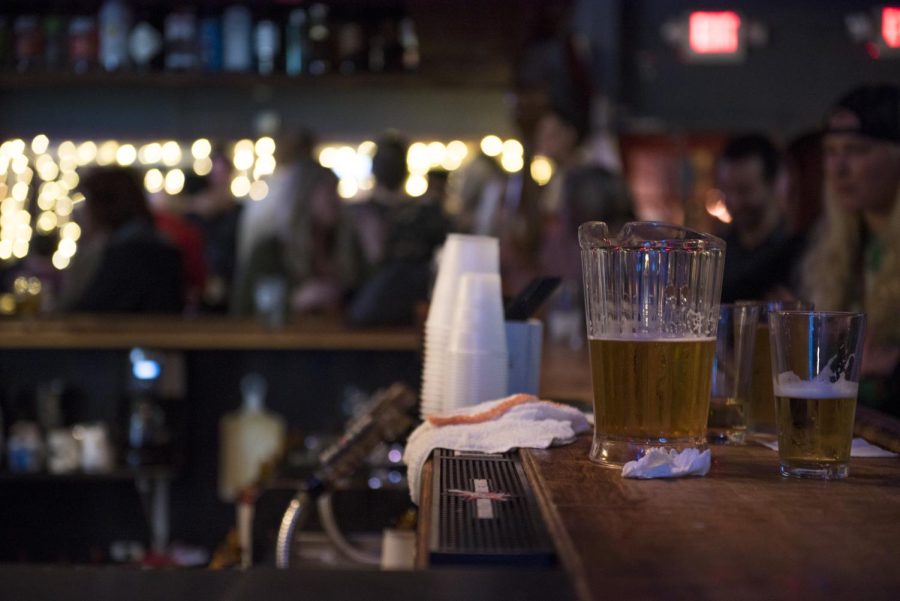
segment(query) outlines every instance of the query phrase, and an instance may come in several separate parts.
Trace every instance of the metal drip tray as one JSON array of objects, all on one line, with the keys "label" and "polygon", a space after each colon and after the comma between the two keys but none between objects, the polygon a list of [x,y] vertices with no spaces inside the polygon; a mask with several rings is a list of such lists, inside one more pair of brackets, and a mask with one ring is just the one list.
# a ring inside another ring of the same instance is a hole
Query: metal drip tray
[{"label": "metal drip tray", "polygon": [[551,565],[555,563],[555,554],[531,489],[516,453],[494,454],[465,453],[438,449],[433,452],[433,492],[431,512],[431,530],[429,542],[430,561],[431,565],[468,564]]}]

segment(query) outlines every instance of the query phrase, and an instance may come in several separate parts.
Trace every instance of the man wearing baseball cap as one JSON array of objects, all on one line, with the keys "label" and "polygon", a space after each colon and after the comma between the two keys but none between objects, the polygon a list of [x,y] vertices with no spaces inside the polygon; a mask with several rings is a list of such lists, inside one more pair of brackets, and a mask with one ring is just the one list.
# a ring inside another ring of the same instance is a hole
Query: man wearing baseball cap
[{"label": "man wearing baseball cap", "polygon": [[804,262],[804,279],[806,294],[818,310],[860,310],[867,314],[868,331],[862,366],[864,376],[869,376],[867,385],[860,388],[860,402],[900,415],[900,320],[896,317],[900,302],[900,145],[900,91],[895,85],[862,85],[840,98],[825,116],[823,134],[825,185],[825,217]]}]

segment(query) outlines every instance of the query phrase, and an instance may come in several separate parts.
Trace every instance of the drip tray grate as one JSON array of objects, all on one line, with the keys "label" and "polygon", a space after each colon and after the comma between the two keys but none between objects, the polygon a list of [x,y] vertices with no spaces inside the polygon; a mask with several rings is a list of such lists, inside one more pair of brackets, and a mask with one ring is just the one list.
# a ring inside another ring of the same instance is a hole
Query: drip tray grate
[{"label": "drip tray grate", "polygon": [[532,491],[523,471],[517,453],[491,454],[467,453],[438,449],[433,452],[433,492],[431,512],[432,524],[429,543],[431,565],[485,563],[520,565],[552,565],[555,561],[555,555]]}]

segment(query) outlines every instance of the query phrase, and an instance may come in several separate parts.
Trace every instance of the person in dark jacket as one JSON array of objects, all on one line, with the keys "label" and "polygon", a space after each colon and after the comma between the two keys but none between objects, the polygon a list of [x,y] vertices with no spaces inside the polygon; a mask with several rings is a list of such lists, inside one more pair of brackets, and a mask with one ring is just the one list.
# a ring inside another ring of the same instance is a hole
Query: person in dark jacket
[{"label": "person in dark jacket", "polygon": [[131,170],[114,167],[93,169],[82,178],[80,188],[85,198],[85,243],[96,250],[88,268],[79,270],[80,280],[69,283],[76,288],[67,309],[77,312],[140,312],[177,313],[183,309],[182,264],[179,250],[161,236],[156,228],[143,191],[139,175]]}]

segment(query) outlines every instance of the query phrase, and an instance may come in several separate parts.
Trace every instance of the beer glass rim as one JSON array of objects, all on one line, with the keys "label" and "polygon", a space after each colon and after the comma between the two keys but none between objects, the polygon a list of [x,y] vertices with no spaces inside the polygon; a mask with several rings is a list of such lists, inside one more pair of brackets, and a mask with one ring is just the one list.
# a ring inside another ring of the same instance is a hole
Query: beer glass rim
[{"label": "beer glass rim", "polygon": [[[588,221],[579,226],[579,241],[582,249],[593,249],[597,248],[635,250],[681,250],[689,252],[715,250],[724,251],[726,245],[724,240],[716,236],[680,225],[659,221],[634,221],[626,223],[616,237],[609,236],[606,224],[600,221]],[[661,235],[657,238],[650,238],[648,230],[658,229]],[[641,238],[642,234],[649,237],[638,242],[628,241],[629,236]],[[646,234],[632,233],[633,229],[646,232]],[[597,236],[595,232],[599,232],[603,236]],[[662,235],[664,231],[672,235]]]}]

